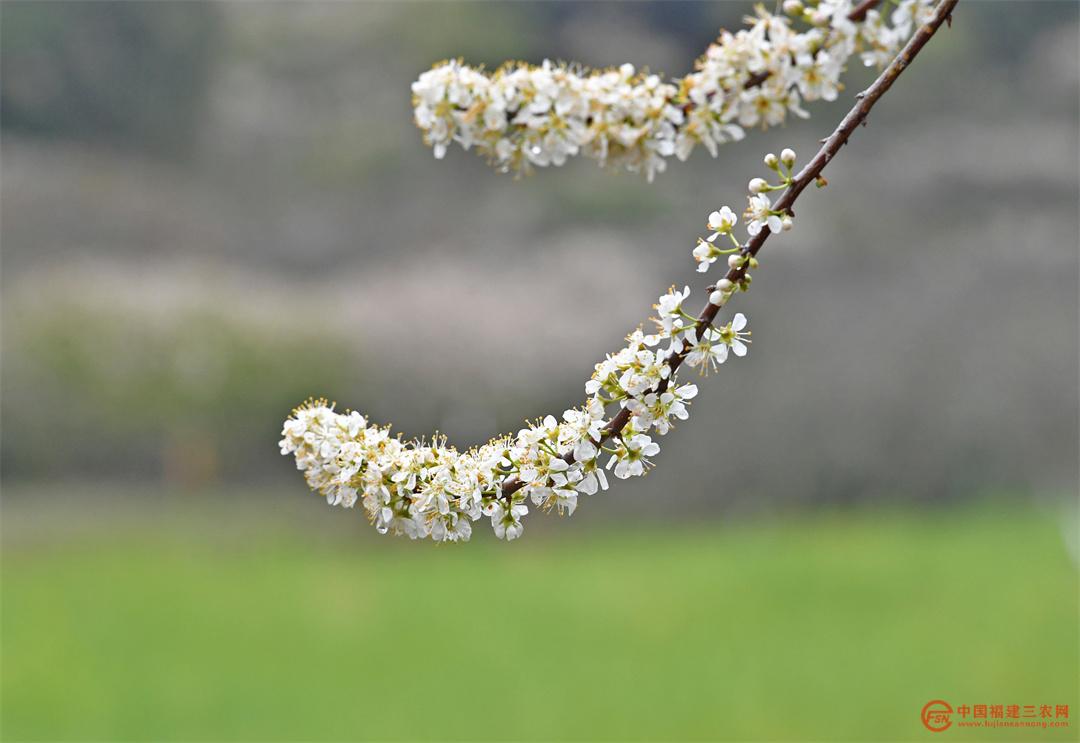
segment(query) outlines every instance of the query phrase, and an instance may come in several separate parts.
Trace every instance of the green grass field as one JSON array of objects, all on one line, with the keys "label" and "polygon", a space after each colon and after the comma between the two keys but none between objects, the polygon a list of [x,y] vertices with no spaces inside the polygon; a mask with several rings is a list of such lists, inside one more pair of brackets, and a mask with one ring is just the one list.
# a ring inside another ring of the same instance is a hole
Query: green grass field
[{"label": "green grass field", "polygon": [[[228,513],[133,519],[115,528],[51,529],[49,520],[6,505],[2,595],[2,738],[64,740],[631,739],[1075,740],[1079,729],[1077,576],[1053,513],[1013,503],[922,511],[860,511],[744,523],[613,527],[598,522],[540,530],[509,546],[483,538],[465,546],[438,547],[371,537],[358,522],[349,537],[281,522],[244,522],[250,500]],[[1064,730],[949,730],[938,737],[920,726],[919,709],[934,697],[967,704],[1070,704],[1071,727]]]}]

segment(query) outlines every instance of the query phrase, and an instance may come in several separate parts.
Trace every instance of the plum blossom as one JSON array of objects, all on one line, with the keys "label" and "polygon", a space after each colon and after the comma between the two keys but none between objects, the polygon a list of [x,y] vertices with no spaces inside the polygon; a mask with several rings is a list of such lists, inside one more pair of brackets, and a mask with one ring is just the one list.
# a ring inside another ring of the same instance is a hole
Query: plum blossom
[{"label": "plum blossom", "polygon": [[614,473],[617,478],[626,479],[630,477],[643,475],[652,464],[648,457],[656,455],[660,450],[659,445],[652,441],[650,437],[644,434],[636,434],[631,436],[620,439],[615,451],[607,465],[607,469],[615,468]]},{"label": "plum blossom", "polygon": [[749,205],[745,213],[748,222],[747,227],[747,233],[755,237],[766,225],[772,234],[780,233],[784,227],[779,214],[774,211],[770,200],[766,193],[759,193],[749,197]]},{"label": "plum blossom", "polygon": [[745,27],[733,33],[724,30],[695,63],[693,72],[680,79],[668,80],[626,64],[610,69],[586,70],[577,65],[544,61],[539,65],[508,63],[489,73],[456,60],[442,62],[420,75],[412,85],[414,120],[437,158],[443,158],[452,143],[483,155],[501,172],[525,173],[534,167],[560,166],[578,154],[596,160],[600,165],[642,174],[651,181],[672,156],[685,161],[699,145],[716,157],[719,145],[744,138],[746,128],[767,128],[784,124],[789,114],[804,118],[803,101],[835,100],[841,88],[841,77],[850,58],[857,53],[865,64],[880,66],[890,61],[913,31],[932,14],[935,0],[901,0],[888,18],[871,9],[860,22],[850,21],[854,0],[785,3],[783,13],[773,13],[758,5]]},{"label": "plum blossom", "polygon": [[707,375],[710,371],[714,371],[727,360],[728,352],[728,346],[721,341],[719,330],[710,327],[690,346],[690,350],[686,357],[685,362],[690,368],[701,367],[702,375]]},{"label": "plum blossom", "polygon": [[714,241],[719,235],[730,233],[732,229],[737,223],[737,217],[731,208],[725,205],[720,210],[711,212],[707,221],[707,228],[713,231],[713,234],[706,238],[710,242]]},{"label": "plum blossom", "polygon": [[723,344],[730,347],[733,353],[737,356],[742,357],[746,355],[748,351],[747,344],[752,343],[749,339],[750,332],[741,332],[747,326],[747,317],[741,312],[736,314],[731,322],[719,329],[719,337]]},{"label": "plum blossom", "polygon": [[[483,445],[459,452],[441,435],[429,441],[404,441],[356,411],[338,412],[325,399],[311,399],[295,409],[283,425],[280,452],[293,456],[308,485],[334,506],[362,511],[379,533],[450,542],[470,540],[474,524],[486,515],[497,538],[510,541],[522,536],[530,502],[539,509],[572,516],[583,498],[609,489],[608,470],[621,480],[646,474],[661,448],[652,437],[667,435],[678,421],[687,420],[699,387],[678,382],[680,364],[715,371],[730,355],[745,356],[749,342],[746,317],[740,312],[721,327],[687,313],[684,306],[692,291],[672,287],[656,301],[656,333],[647,335],[639,328],[627,335],[625,345],[595,364],[592,378],[585,382],[586,401],[563,412],[561,419],[549,414],[526,424],[515,434],[499,436]],[[728,207],[710,213],[706,226],[714,232],[706,242],[732,231],[738,220]],[[736,283],[725,277],[715,287],[727,297],[750,286],[746,274]],[[536,107],[563,106],[559,91],[553,89]],[[756,265],[753,257],[741,252],[731,255],[730,266]],[[794,153],[785,149],[782,158],[794,162]],[[604,453],[611,454],[604,468],[599,461]]]},{"label": "plum blossom", "polygon": [[708,218],[706,226],[713,233],[703,239],[698,237],[698,244],[692,253],[694,258],[698,263],[697,271],[704,273],[721,256],[730,251],[720,248],[715,244],[715,240],[722,235],[732,236],[732,231],[737,222],[737,217],[730,207],[722,206],[720,210],[711,212]]}]

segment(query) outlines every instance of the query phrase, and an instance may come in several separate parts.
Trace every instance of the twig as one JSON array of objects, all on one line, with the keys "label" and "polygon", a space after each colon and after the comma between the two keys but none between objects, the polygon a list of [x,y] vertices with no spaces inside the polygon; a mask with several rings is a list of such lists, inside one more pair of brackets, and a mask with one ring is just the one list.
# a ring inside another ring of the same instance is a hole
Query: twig
[{"label": "twig", "polygon": [[[919,28],[901,51],[869,88],[856,96],[857,103],[845,116],[814,157],[794,178],[774,207],[776,211],[792,213],[792,207],[799,196],[810,184],[818,179],[826,166],[847,142],[853,132],[864,122],[875,103],[884,95],[946,20],[951,23],[951,13],[959,0],[941,0],[930,20]],[[631,414],[627,408],[622,408],[603,430],[599,443],[603,443],[622,430],[629,421]],[[700,340],[717,315],[720,307],[709,302],[697,317],[696,336]],[[746,243],[742,250],[742,255],[755,256],[760,251],[771,232],[765,228]],[[502,495],[505,499],[527,484],[515,477],[503,482]],[[747,260],[740,267],[729,270],[725,278],[736,284],[745,276]],[[673,375],[690,351],[689,345],[684,345],[683,350],[673,357],[669,363]],[[875,2],[865,0],[855,11],[866,5],[868,10]],[[658,393],[666,389],[668,381],[664,379],[658,387]],[[568,463],[573,463],[573,453],[563,456]]]},{"label": "twig", "polygon": [[873,9],[881,0],[864,0],[859,3],[847,17],[850,20],[854,22],[860,22],[864,20],[869,10]]}]

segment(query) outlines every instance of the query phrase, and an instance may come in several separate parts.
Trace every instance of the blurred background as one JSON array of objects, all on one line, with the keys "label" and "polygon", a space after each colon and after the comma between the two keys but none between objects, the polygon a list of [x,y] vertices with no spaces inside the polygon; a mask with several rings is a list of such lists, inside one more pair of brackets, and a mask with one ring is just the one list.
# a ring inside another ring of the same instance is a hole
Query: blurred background
[{"label": "blurred background", "polygon": [[569,58],[595,67],[629,62],[679,76],[723,26],[736,29],[751,3],[385,3],[5,2],[0,10],[2,206],[2,738],[7,739],[343,740],[348,739],[918,739],[925,702],[1071,705],[1071,729],[980,731],[993,739],[1077,738],[1078,692],[1078,104],[1078,5],[1068,2],[965,2],[827,171],[830,186],[801,199],[796,231],[768,244],[753,292],[738,301],[754,329],[753,353],[702,383],[692,419],[669,436],[655,472],[584,501],[572,521],[532,514],[522,542],[500,544],[482,527],[469,545],[441,547],[379,537],[357,513],[328,508],[276,449],[283,418],[308,395],[324,395],[413,436],[443,430],[461,448],[579,402],[592,365],[648,315],[651,302],[672,283],[703,289],[689,254],[710,209],[740,205],[764,153],[790,146],[807,159],[874,73],[851,68],[840,102],[811,106],[812,117],[671,166],[652,184],[581,160],[516,181],[457,148],[436,162],[411,123],[410,82],[447,56],[495,66],[505,59]]}]

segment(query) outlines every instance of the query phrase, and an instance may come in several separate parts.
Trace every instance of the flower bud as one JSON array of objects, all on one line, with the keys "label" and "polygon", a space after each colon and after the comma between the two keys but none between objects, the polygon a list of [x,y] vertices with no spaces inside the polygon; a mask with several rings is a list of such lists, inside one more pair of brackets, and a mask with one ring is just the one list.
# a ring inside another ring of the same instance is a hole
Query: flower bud
[{"label": "flower bud", "polygon": [[804,9],[803,3],[799,0],[784,0],[782,8],[785,14],[793,16],[801,15]]},{"label": "flower bud", "polygon": [[829,22],[830,18],[828,13],[821,10],[817,10],[811,14],[810,20],[814,25],[819,26],[825,25]]},{"label": "flower bud", "polygon": [[793,226],[793,218],[789,215],[785,215],[781,221],[783,231],[790,231]]},{"label": "flower bud", "polygon": [[728,279],[724,278],[719,281],[716,286],[718,291],[725,292],[730,292],[733,288],[733,283]]},{"label": "flower bud", "polygon": [[750,269],[757,269],[759,265],[758,259],[754,256],[750,256],[748,264]]},{"label": "flower bud", "polygon": [[709,303],[718,306],[722,306],[724,301],[724,293],[718,290],[714,290],[709,296]]},{"label": "flower bud", "polygon": [[764,164],[769,168],[773,170],[777,170],[778,163],[779,161],[777,157],[774,153],[770,153],[765,156],[764,160]]},{"label": "flower bud", "polygon": [[741,267],[743,262],[743,256],[739,254],[733,254],[728,257],[728,262],[729,268],[734,269]]},{"label": "flower bud", "polygon": [[754,178],[749,183],[748,187],[750,192],[756,194],[760,194],[768,189],[768,184],[763,178]]},{"label": "flower bud", "polygon": [[786,167],[791,168],[796,161],[796,154],[791,148],[786,148],[781,152],[780,159],[781,161]]}]

